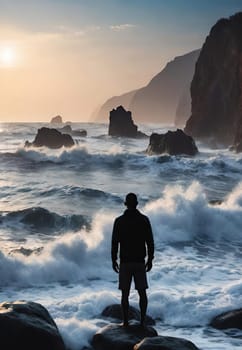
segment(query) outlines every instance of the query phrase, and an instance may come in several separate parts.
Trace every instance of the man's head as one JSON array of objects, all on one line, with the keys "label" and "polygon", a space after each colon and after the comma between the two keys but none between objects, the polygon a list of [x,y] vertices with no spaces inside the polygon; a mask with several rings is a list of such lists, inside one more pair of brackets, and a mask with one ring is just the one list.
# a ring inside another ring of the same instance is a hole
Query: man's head
[{"label": "man's head", "polygon": [[124,204],[126,205],[128,209],[135,209],[138,204],[137,198],[136,194],[132,193],[128,193],[126,196]]}]

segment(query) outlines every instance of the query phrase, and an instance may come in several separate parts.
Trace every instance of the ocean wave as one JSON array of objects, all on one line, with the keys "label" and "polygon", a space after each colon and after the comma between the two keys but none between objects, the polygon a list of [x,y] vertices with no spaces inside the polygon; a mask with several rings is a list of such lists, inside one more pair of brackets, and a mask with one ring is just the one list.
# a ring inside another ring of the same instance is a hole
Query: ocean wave
[{"label": "ocean wave", "polygon": [[40,194],[38,195],[46,197],[54,195],[65,196],[81,196],[85,198],[97,200],[98,199],[108,200],[109,199],[120,203],[122,200],[119,196],[106,192],[96,189],[83,187],[66,185],[66,186],[57,187],[53,187],[48,190],[44,190],[38,193]]},{"label": "ocean wave", "polygon": [[57,233],[69,231],[76,231],[80,230],[84,226],[89,225],[88,219],[81,215],[70,215],[62,216],[56,213],[50,211],[44,208],[38,207],[33,207],[1,214],[0,217],[1,226],[4,227],[5,226],[9,228],[15,229],[17,232],[19,229],[19,225],[21,225],[32,232],[39,232],[48,234],[51,233]]},{"label": "ocean wave", "polygon": [[[160,199],[149,202],[141,211],[149,216],[153,227],[157,258],[161,258],[168,246],[183,247],[198,242],[202,242],[202,249],[209,253],[208,247],[220,244],[220,248],[224,250],[223,257],[232,241],[234,245],[242,245],[242,183],[234,189],[222,204],[210,205],[201,185],[196,182],[186,188],[180,186],[166,187]],[[7,267],[0,270],[0,286],[13,283],[27,284],[59,282],[63,281],[72,282],[104,279],[108,280],[112,279],[110,267],[110,243],[113,220],[119,213],[113,211],[108,214],[100,213],[93,218],[92,224],[89,230],[82,229],[75,233],[66,233],[53,241],[46,243],[37,260],[31,257],[9,257],[1,253],[1,266]],[[12,213],[7,218],[24,220],[29,225],[35,224],[35,210]],[[65,223],[70,229],[70,219],[75,228],[80,227],[82,218],[77,218],[78,224],[73,217],[69,218],[57,217],[57,222]],[[45,211],[39,209],[43,217],[48,216],[51,226],[56,224],[56,217]],[[159,271],[154,272],[154,278],[160,278]],[[191,269],[194,270],[194,266],[190,265]],[[215,268],[221,268],[220,264]],[[95,268],[92,267],[95,261]],[[211,254],[215,253],[211,250]]]},{"label": "ocean wave", "polygon": [[227,173],[230,174],[240,174],[242,170],[242,156],[227,152],[214,155],[213,153],[201,153],[195,157],[161,155],[147,156],[144,151],[131,152],[117,144],[110,146],[109,151],[97,151],[91,150],[90,144],[85,147],[79,145],[67,150],[63,148],[58,150],[51,150],[45,147],[37,149],[33,148],[28,149],[20,148],[15,152],[0,153],[0,159],[3,161],[12,162],[13,166],[25,166],[27,170],[29,166],[55,165],[67,165],[68,167],[82,169],[82,171],[89,170],[93,168],[98,168],[107,167],[111,169],[151,170],[163,174],[166,172],[171,173],[175,171],[181,173],[182,176],[185,173],[191,176],[198,175],[209,175],[222,176]]}]

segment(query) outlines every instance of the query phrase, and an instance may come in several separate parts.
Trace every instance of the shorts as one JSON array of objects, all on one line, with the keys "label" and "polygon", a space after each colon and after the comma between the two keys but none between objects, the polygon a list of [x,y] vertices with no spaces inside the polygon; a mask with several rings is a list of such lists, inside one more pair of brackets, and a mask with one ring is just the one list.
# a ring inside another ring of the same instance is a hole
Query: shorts
[{"label": "shorts", "polygon": [[148,286],[146,274],[145,263],[136,263],[130,262],[132,263],[121,263],[120,265],[119,278],[119,289],[124,290],[130,290],[132,279],[133,278],[134,278],[135,288],[137,290],[143,290],[148,288]]}]

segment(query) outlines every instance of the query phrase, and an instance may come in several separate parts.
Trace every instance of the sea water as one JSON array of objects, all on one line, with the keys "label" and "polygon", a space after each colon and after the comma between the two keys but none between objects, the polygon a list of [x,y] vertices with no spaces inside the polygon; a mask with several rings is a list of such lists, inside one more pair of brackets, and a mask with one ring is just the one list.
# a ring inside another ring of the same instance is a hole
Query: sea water
[{"label": "sea water", "polygon": [[[107,136],[108,124],[72,124],[73,129],[85,128],[88,134],[86,138],[75,138],[79,142],[71,149],[24,148],[25,140],[33,141],[38,128],[48,124],[18,123],[0,124],[0,238],[1,242],[0,259],[0,300],[31,300],[40,303],[47,308],[57,324],[67,346],[72,350],[79,350],[88,344],[94,334],[106,322],[100,315],[103,309],[110,304],[120,302],[120,293],[117,288],[117,275],[111,268],[110,242],[114,218],[124,211],[123,199],[128,192],[136,192],[139,200],[139,210],[149,216],[153,229],[155,244],[155,256],[153,270],[148,274],[149,284],[148,295],[149,301],[148,312],[156,321],[156,328],[160,334],[186,338],[204,350],[223,350],[242,349],[242,332],[237,330],[222,332],[209,327],[211,319],[222,312],[242,306],[242,154],[236,154],[225,149],[210,149],[202,144],[198,144],[200,152],[195,157],[179,156],[149,156],[145,153],[149,139],[112,138]],[[139,129],[149,135],[153,132],[165,132],[169,126],[143,125]],[[137,295],[132,286],[130,301],[133,306],[138,307]]]}]

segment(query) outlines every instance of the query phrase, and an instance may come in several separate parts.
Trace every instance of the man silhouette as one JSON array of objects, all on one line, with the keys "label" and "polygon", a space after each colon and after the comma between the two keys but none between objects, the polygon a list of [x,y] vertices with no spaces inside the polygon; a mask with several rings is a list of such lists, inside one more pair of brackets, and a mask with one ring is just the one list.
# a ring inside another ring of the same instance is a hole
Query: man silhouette
[{"label": "man silhouette", "polygon": [[[129,296],[132,278],[134,279],[135,284],[135,288],[138,292],[139,296],[139,303],[141,315],[140,325],[144,326],[148,301],[146,291],[148,287],[146,272],[150,271],[152,267],[152,261],[154,257],[154,243],[151,225],[148,217],[140,213],[136,208],[138,204],[137,197],[134,193],[128,193],[124,203],[127,207],[124,214],[115,219],[113,227],[112,238],[112,247],[111,251],[112,261],[112,266],[114,271],[119,274],[119,288],[122,292],[121,303],[123,318],[123,326],[128,326]],[[119,250],[120,266],[117,259],[118,250]],[[145,258],[148,251],[148,258],[145,264]]]}]

